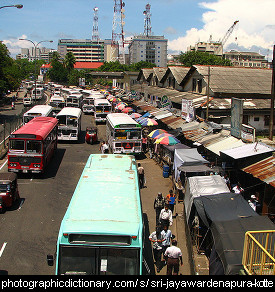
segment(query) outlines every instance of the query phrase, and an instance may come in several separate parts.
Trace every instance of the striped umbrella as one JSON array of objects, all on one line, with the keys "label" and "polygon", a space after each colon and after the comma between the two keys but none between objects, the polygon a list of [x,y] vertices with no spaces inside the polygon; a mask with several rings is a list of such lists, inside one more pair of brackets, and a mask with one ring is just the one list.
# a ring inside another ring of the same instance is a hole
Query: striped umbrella
[{"label": "striped umbrella", "polygon": [[125,107],[126,109],[126,105],[122,103],[118,103],[120,104],[116,105],[116,108],[122,111]]},{"label": "striped umbrella", "polygon": [[153,126],[158,125],[157,121],[154,120],[150,118],[147,118],[139,122],[142,126]]},{"label": "striped umbrella", "polygon": [[152,130],[154,131],[150,132],[148,136],[152,138],[157,137],[155,136],[168,132],[166,130],[160,129],[155,129],[157,130]]},{"label": "striped umbrella", "polygon": [[131,118],[136,119],[142,116],[140,115],[142,114],[136,113],[132,113],[130,116]]},{"label": "striped umbrella", "polygon": [[171,134],[167,133],[164,133],[160,134],[154,137],[155,140],[168,136],[175,137]]},{"label": "striped umbrella", "polygon": [[167,136],[156,140],[155,143],[157,144],[170,145],[174,145],[180,143],[180,141],[176,138],[171,136]]},{"label": "striped umbrella", "polygon": [[123,113],[128,113],[133,112],[133,108],[129,107],[126,107],[123,109],[122,110]]}]

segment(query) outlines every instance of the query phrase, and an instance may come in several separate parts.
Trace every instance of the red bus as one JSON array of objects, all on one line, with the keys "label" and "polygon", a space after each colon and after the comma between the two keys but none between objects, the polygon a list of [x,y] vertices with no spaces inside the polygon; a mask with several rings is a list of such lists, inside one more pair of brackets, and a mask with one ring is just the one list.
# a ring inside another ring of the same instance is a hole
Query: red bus
[{"label": "red bus", "polygon": [[12,172],[35,173],[43,173],[52,156],[57,147],[57,131],[58,121],[56,118],[48,117],[36,117],[11,134],[9,138],[8,163],[8,171]]}]

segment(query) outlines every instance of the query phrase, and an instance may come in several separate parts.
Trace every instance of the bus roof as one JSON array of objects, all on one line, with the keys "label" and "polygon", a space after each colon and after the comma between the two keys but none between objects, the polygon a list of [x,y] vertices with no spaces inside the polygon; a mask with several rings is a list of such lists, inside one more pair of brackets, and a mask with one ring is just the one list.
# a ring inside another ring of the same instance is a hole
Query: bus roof
[{"label": "bus roof", "polygon": [[121,125],[131,125],[131,123],[134,127],[138,127],[141,125],[138,123],[128,115],[124,113],[112,113],[107,115],[107,119],[113,127],[115,127]]},{"label": "bus roof", "polygon": [[36,105],[33,107],[25,113],[24,112],[24,116],[26,116],[40,113],[41,115],[42,116],[46,114],[52,110],[52,106],[48,105]]},{"label": "bus roof", "polygon": [[65,101],[64,98],[59,95],[54,95],[50,98],[50,102],[55,101],[63,101],[64,102]]},{"label": "bus roof", "polygon": [[111,106],[110,102],[106,99],[102,98],[98,99],[96,99],[94,100],[94,104],[95,106],[100,105],[107,105]]},{"label": "bus roof", "polygon": [[81,117],[80,116],[82,112],[80,108],[70,107],[66,107],[62,109],[56,116],[56,117],[61,116],[68,115],[77,117]]},{"label": "bus roof", "polygon": [[10,135],[10,138],[24,138],[24,134],[26,138],[27,137],[32,137],[29,135],[36,135],[36,138],[43,139],[47,137],[47,136],[58,123],[58,119],[51,117],[36,117],[21,127]]},{"label": "bus roof", "polygon": [[80,178],[68,208],[61,225],[62,232],[71,233],[84,233],[117,235],[115,234],[125,235],[138,236],[140,225],[142,221],[142,215],[137,174],[137,168],[134,156],[107,154],[91,154],[88,159]]}]

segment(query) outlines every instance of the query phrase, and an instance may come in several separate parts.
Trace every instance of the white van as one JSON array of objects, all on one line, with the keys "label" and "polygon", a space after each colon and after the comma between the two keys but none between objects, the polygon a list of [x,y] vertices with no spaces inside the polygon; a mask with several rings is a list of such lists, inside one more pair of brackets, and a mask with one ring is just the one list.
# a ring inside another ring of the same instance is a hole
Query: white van
[{"label": "white van", "polygon": [[33,105],[33,101],[32,97],[24,97],[23,100],[23,105],[27,107],[28,106],[32,106]]}]

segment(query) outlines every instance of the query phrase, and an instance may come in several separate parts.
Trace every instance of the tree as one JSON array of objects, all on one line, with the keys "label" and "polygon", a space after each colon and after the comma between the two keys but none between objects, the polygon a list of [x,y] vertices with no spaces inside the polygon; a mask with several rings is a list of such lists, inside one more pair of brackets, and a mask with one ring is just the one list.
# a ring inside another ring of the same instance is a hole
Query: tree
[{"label": "tree", "polygon": [[230,61],[215,55],[204,52],[194,51],[190,51],[186,53],[181,52],[180,56],[178,58],[179,62],[181,62],[184,66],[189,67],[193,65],[213,65],[228,66],[232,66],[232,64]]},{"label": "tree", "polygon": [[51,67],[47,73],[47,74],[51,81],[55,82],[59,82],[62,83],[67,82],[68,76],[67,71],[63,64],[60,60],[60,55],[56,52],[54,52],[52,57],[51,60]]},{"label": "tree", "polygon": [[68,52],[65,56],[64,62],[65,68],[69,71],[67,72],[71,72],[74,68],[74,64],[76,63],[76,59],[73,53],[72,52]]}]

